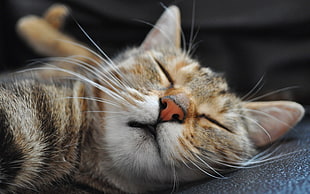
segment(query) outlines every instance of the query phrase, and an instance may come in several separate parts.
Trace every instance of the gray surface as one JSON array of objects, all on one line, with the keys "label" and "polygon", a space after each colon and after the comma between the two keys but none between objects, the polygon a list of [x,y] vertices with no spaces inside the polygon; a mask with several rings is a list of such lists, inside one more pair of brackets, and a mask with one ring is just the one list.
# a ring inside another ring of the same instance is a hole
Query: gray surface
[{"label": "gray surface", "polygon": [[177,193],[182,194],[186,194],[219,193],[310,193],[310,117],[309,115],[304,118],[305,119],[284,137],[282,141],[277,143],[272,150],[275,151],[274,156],[279,156],[279,158],[252,168],[238,170],[227,175],[228,179],[210,180],[183,190]]}]

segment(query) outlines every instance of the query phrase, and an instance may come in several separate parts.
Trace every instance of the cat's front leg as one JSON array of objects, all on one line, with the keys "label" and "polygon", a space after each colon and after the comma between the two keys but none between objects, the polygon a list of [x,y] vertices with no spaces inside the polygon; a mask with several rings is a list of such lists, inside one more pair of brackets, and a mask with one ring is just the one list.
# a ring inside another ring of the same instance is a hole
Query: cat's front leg
[{"label": "cat's front leg", "polygon": [[[89,49],[86,45],[81,43],[70,36],[62,32],[61,29],[64,24],[66,18],[69,14],[69,10],[66,6],[57,4],[52,6],[44,13],[42,17],[31,15],[26,16],[20,19],[17,24],[17,31],[20,36],[28,43],[28,45],[38,53],[44,56],[53,57],[58,57],[48,61],[48,63],[51,63],[59,68],[75,72],[79,71],[80,66],[76,64],[87,64],[91,66],[97,66],[101,63],[101,59]],[[41,76],[45,77],[54,76],[52,77],[68,76],[68,73],[65,73],[65,71],[53,71],[50,70],[46,71],[41,71],[40,74]]]}]

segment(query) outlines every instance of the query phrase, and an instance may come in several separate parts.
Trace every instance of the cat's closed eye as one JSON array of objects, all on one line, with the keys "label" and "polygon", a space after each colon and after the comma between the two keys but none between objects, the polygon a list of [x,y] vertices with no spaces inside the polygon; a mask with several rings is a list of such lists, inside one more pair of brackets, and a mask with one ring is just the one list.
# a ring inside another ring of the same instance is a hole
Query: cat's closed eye
[{"label": "cat's closed eye", "polygon": [[160,68],[162,72],[163,72],[165,76],[168,80],[170,84],[171,85],[167,88],[172,88],[174,86],[174,82],[171,76],[170,75],[161,63],[162,62],[160,62],[156,59],[154,59],[157,64]]},{"label": "cat's closed eye", "polygon": [[208,115],[204,114],[201,114],[196,117],[201,118],[202,118],[207,120],[221,128],[227,130],[227,131],[232,133],[234,132],[230,129],[226,127],[222,124],[216,120],[212,118]]}]

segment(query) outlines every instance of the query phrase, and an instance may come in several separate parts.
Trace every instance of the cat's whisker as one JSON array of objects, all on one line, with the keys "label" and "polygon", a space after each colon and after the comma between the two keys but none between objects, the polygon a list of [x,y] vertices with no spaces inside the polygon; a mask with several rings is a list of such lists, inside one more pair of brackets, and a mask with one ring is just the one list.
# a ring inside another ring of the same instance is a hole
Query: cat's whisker
[{"label": "cat's whisker", "polygon": [[273,160],[279,157],[280,158],[281,158],[286,155],[290,155],[304,150],[299,150],[281,155],[277,155],[276,152],[278,152],[280,150],[281,146],[279,146],[279,142],[280,144],[279,140],[278,142],[273,144],[269,147],[263,151],[262,151],[254,156],[249,160],[248,159],[247,163],[253,163],[253,160],[256,163],[264,162],[266,161]]},{"label": "cat's whisker", "polygon": [[182,42],[183,46],[183,50],[186,51],[187,50],[186,45],[186,40],[184,32],[182,28],[183,27],[180,27],[181,35]]},{"label": "cat's whisker", "polygon": [[[244,168],[251,168],[258,167],[265,164],[270,163],[276,162],[276,161],[285,158],[283,157],[287,157],[291,156],[291,155],[304,150],[299,150],[295,152],[286,153],[286,154],[277,155],[274,153],[278,151],[280,147],[278,145],[272,152],[268,153],[266,152],[269,152],[270,148],[264,151],[259,153],[256,155],[245,161],[242,161],[240,158],[240,162],[236,161],[237,162],[227,163],[227,161],[223,161],[220,159],[215,159],[211,157],[209,157],[202,152],[202,157],[206,157],[206,159],[210,160],[215,163],[221,164],[221,165],[233,168],[241,169]],[[199,149],[202,151],[203,151],[203,149]],[[276,155],[277,156],[272,156],[272,155]]]},{"label": "cat's whisker", "polygon": [[250,160],[244,163],[244,165],[252,167],[256,167],[267,164],[274,163],[281,159],[288,157],[290,157],[294,154],[298,153],[302,151],[306,151],[304,150],[298,150],[296,151],[284,154],[280,154],[269,158],[266,158],[262,159],[258,158],[255,160]]},{"label": "cat's whisker", "polygon": [[[102,61],[110,67],[116,72],[123,78],[127,85],[132,87],[131,83],[129,82],[123,74],[117,67],[111,59],[100,49],[104,54],[104,55],[107,59],[104,58],[96,52],[89,48],[83,45],[76,42],[71,41],[67,40],[64,40],[58,39],[58,41],[66,42],[71,44],[82,48],[86,50],[92,54],[97,57]],[[100,64],[96,63],[97,65],[103,69],[103,65],[101,62]],[[90,38],[87,34],[83,29],[81,29],[88,38]],[[96,45],[92,39],[90,39],[92,42],[93,43]],[[78,26],[81,28],[83,28],[80,25]],[[97,44],[97,49],[99,48]]]},{"label": "cat's whisker", "polygon": [[[111,73],[110,69],[104,68],[104,66],[103,65],[98,63],[97,66],[101,68],[102,69],[97,69],[97,68],[91,65],[84,62],[81,64],[84,64],[92,69],[97,72],[105,77],[107,77],[112,79],[116,82],[114,83],[119,83],[121,86],[126,87],[128,86],[133,87],[131,83],[127,80],[125,75],[123,75],[123,73],[119,71],[117,73],[125,80],[120,80],[119,78],[115,76]],[[85,57],[86,59],[91,60],[91,58],[87,57]],[[76,57],[84,57],[82,56],[76,55],[78,56]],[[116,67],[112,69],[115,70],[115,69],[117,66]],[[104,72],[104,73],[102,72],[103,70]],[[95,62],[94,59],[93,61]],[[78,60],[77,58],[76,60]],[[79,61],[81,61],[80,59]]]},{"label": "cat's whisker", "polygon": [[264,127],[255,120],[249,117],[242,115],[238,115],[241,117],[246,119],[250,121],[256,125],[262,130],[263,130],[263,131],[267,136],[268,137],[270,142],[272,141],[271,135],[269,133]]},{"label": "cat's whisker", "polygon": [[188,165],[182,158],[183,157],[179,158],[184,166],[188,167],[187,168],[192,170],[193,168]]},{"label": "cat's whisker", "polygon": [[[203,40],[199,41],[198,41],[192,44],[192,47],[190,51],[189,52],[189,56],[190,56],[194,55],[192,54],[195,53],[197,49],[199,46],[199,45],[202,41]],[[196,34],[194,38],[195,40],[196,38]],[[198,35],[198,32],[197,33]]]},{"label": "cat's whisker", "polygon": [[[72,71],[57,67],[53,67],[54,66],[50,64],[46,64],[46,67],[40,67],[28,69],[20,71],[19,72],[21,73],[29,71],[51,70],[58,71],[70,74],[70,75],[74,76],[84,82],[89,84],[102,91],[109,95],[110,97],[118,99],[122,101],[127,104],[129,104],[127,100],[123,97],[112,91],[97,83],[93,81],[78,73]],[[52,66],[52,67],[48,67],[48,66]]]},{"label": "cat's whisker", "polygon": [[262,95],[251,99],[247,101],[250,102],[256,101],[261,99],[272,95],[278,93],[285,91],[299,88],[299,86],[291,86],[283,88],[267,93]]},{"label": "cat's whisker", "polygon": [[99,98],[91,97],[66,97],[62,98],[57,98],[60,99],[77,99],[88,100],[102,103],[111,105],[116,107],[120,108],[122,107],[118,104],[117,104],[113,101],[108,100]]},{"label": "cat's whisker", "polygon": [[117,114],[121,114],[124,112],[112,111],[85,111],[83,112],[94,113],[108,113]]},{"label": "cat's whisker", "polygon": [[[211,152],[206,151],[205,149],[196,147],[197,148],[201,151],[200,156],[206,159],[207,160],[208,160],[217,164],[219,164],[232,168],[245,168],[243,167],[242,167],[242,163],[238,163],[236,162],[232,163],[232,162],[230,163],[227,161],[222,160],[217,157],[219,156],[217,156]],[[242,158],[237,158],[237,160],[241,161],[244,159]],[[210,158],[210,154],[212,155]]]},{"label": "cat's whisker", "polygon": [[[239,166],[235,164],[231,163],[233,164],[228,163],[224,161],[218,160],[212,160],[213,163],[219,165],[223,166],[224,167],[235,169],[244,169],[244,168],[243,166]],[[222,170],[224,169],[220,169],[218,170]],[[226,178],[228,177],[224,177],[222,178]]]},{"label": "cat's whisker", "polygon": [[[111,86],[110,81],[112,82],[112,83],[120,88],[124,88],[125,87],[121,81],[120,80],[116,80],[113,75],[107,74],[102,73],[104,72],[97,71],[97,69],[94,69],[94,67],[80,60],[69,57],[54,57],[46,59],[46,61],[55,62],[62,62],[72,64],[82,68],[83,69],[92,74],[97,78],[98,78]],[[106,72],[108,72],[107,70]],[[105,79],[106,77],[107,79]],[[108,81],[106,80],[110,80]]]},{"label": "cat's whisker", "polygon": [[[119,99],[124,101],[122,102],[127,102],[123,97],[102,85],[101,85],[78,73],[76,73],[72,71],[66,69],[55,67],[52,65],[46,64],[46,66],[53,66],[49,69],[46,69],[47,68],[49,67],[44,67],[34,68],[31,70],[37,69],[41,70],[39,69],[45,68],[46,70],[54,70],[64,72],[72,75],[76,77],[75,78],[78,78],[77,80],[82,81],[82,80],[87,83],[106,93],[113,98]],[[115,91],[119,91],[117,90],[110,85]],[[70,79],[74,79],[74,78],[70,78]]]},{"label": "cat's whisker", "polygon": [[246,162],[232,162],[230,163],[226,161],[218,159],[217,160],[213,159],[212,162],[216,163],[214,164],[220,164],[218,165],[224,166],[229,168],[238,169],[247,169],[257,167],[261,165],[253,165],[255,166],[251,165],[250,167],[250,164]]},{"label": "cat's whisker", "polygon": [[257,113],[272,119],[275,121],[277,121],[289,127],[291,127],[290,125],[282,120],[278,119],[278,118],[267,113],[262,111],[252,109],[244,108],[243,108],[245,111],[250,112]]},{"label": "cat's whisker", "polygon": [[256,91],[252,93],[252,94],[248,96],[248,99],[251,99],[252,98],[260,92],[264,86],[265,83],[262,83],[256,90]]},{"label": "cat's whisker", "polygon": [[87,63],[86,62],[87,66],[91,66],[91,68],[99,72],[100,72],[100,68],[101,69],[105,70],[103,64],[102,66],[102,61],[98,61],[93,58],[87,56],[81,55],[70,55],[72,56],[64,57],[57,57],[60,58],[72,58],[79,61],[83,61],[85,63],[85,62],[81,59],[85,59],[85,61],[88,61],[92,63],[93,64],[89,64]]},{"label": "cat's whisker", "polygon": [[121,116],[119,115],[106,115],[105,118],[108,119],[119,118]]},{"label": "cat's whisker", "polygon": [[257,154],[252,157],[251,160],[255,160],[259,158],[260,159],[268,158],[272,155],[277,155],[274,153],[278,152],[278,150],[282,147],[279,145],[280,141],[277,142],[273,143],[273,144],[263,151],[261,151]]},{"label": "cat's whisker", "polygon": [[101,60],[107,63],[110,63],[107,61],[108,60],[104,58],[96,52],[91,49],[88,47],[76,42],[68,40],[58,39],[56,40],[59,41],[71,44],[72,45],[82,48],[89,52],[100,59]]},{"label": "cat's whisker", "polygon": [[108,56],[95,42],[82,27],[76,20],[76,23],[80,29],[83,33],[88,39],[95,47],[109,62],[109,64],[112,64],[110,65],[115,67],[116,66],[110,57],[108,57]]},{"label": "cat's whisker", "polygon": [[236,169],[240,169],[251,168],[253,167],[248,167],[244,165],[242,164],[244,163],[238,163],[240,164],[234,163],[228,163],[224,161],[218,160],[216,160],[212,161],[216,164],[219,164],[226,167]]},{"label": "cat's whisker", "polygon": [[[108,78],[112,78],[115,82],[120,84],[124,86],[125,86],[123,82],[116,77],[112,75],[108,69],[103,67],[102,65],[97,62],[97,66],[102,68],[101,69],[101,70],[96,67],[81,60],[74,58],[76,57],[81,58],[85,58],[89,60],[92,60],[92,62],[96,63],[96,61],[91,59],[91,58],[78,55],[74,55],[67,58],[73,58],[75,62],[76,61],[80,63],[90,69],[94,71],[91,72],[96,72],[96,75],[102,75],[98,77],[106,76],[105,77],[109,75],[110,77]],[[105,73],[101,72],[104,71]],[[82,66],[81,66],[82,68],[84,67]],[[86,70],[88,70],[87,68]]]},{"label": "cat's whisker", "polygon": [[[189,154],[189,156],[183,155],[184,158],[192,164],[199,170],[205,174],[213,178],[220,179],[226,178],[223,175],[218,172],[212,167],[204,160],[198,156],[199,155],[189,150],[185,151]],[[219,176],[212,174],[205,170],[204,168],[208,168],[209,169]],[[196,161],[194,162],[191,158],[193,157],[196,158]],[[202,167],[198,164],[199,162],[203,167]],[[208,157],[207,160],[209,160]],[[198,161],[197,160],[198,158]]]},{"label": "cat's whisker", "polygon": [[[185,34],[183,30],[181,25],[178,27],[180,28],[181,38],[184,49],[185,51],[186,49],[186,45],[187,47],[186,41]],[[170,9],[166,6],[161,2],[160,1],[160,5],[166,10],[168,10]],[[177,17],[169,11],[168,14],[169,12],[170,16],[176,19],[179,19],[174,17]]]},{"label": "cat's whisker", "polygon": [[179,185],[179,180],[176,172],[176,168],[174,163],[172,160],[171,162],[172,176],[173,180],[172,189],[171,193],[173,193],[178,189]]},{"label": "cat's whisker", "polygon": [[[282,158],[287,156],[285,155],[291,155],[292,153],[281,155],[275,157],[271,157],[277,150],[276,148],[273,152],[266,154],[267,151],[262,152],[258,154],[250,159],[245,161],[240,158],[235,162],[229,163],[226,162],[228,161],[222,161],[221,159],[217,159],[216,155],[213,156],[215,157],[209,157],[208,154],[212,154],[212,152],[207,152],[209,151],[202,149],[204,148],[198,148],[201,152],[203,156],[203,157],[207,157],[205,158],[212,161],[212,162],[220,164],[224,166],[235,168],[251,168],[259,166],[267,162],[274,162],[272,161],[276,159],[280,159]],[[203,153],[206,151],[207,155]],[[240,110],[244,110],[242,109],[237,109]],[[251,122],[254,122],[252,119]],[[257,124],[256,122],[255,120],[255,124]],[[248,119],[250,118],[245,118]]]},{"label": "cat's whisker", "polygon": [[137,19],[135,19],[135,21],[145,24],[152,27],[153,29],[157,29],[169,43],[169,44],[174,45],[173,39],[172,41],[170,38],[171,37],[167,35],[163,29],[149,22],[143,20]]},{"label": "cat's whisker", "polygon": [[187,160],[200,171],[210,177],[217,179],[221,179],[223,177],[218,177],[208,172],[202,168],[188,157],[186,157]]},{"label": "cat's whisker", "polygon": [[[236,161],[232,162],[230,162],[217,158],[211,158],[206,155],[202,153],[201,154],[202,157],[207,159],[210,160],[216,164],[221,164],[219,165],[225,166],[230,168],[239,169],[244,169],[258,167],[264,164],[267,160],[265,161],[261,160],[257,161],[254,160],[259,160],[256,158],[252,158],[248,160],[244,161],[243,162],[241,158]],[[271,158],[267,161],[271,161],[275,158]],[[254,163],[251,161],[255,161]],[[240,162],[237,161],[240,160]],[[266,157],[268,157],[267,155]]]},{"label": "cat's whisker", "polygon": [[198,154],[192,153],[194,157],[196,157],[201,163],[207,167],[216,174],[220,177],[222,178],[226,178],[224,176],[217,171],[212,167],[204,160],[200,157],[199,156]]},{"label": "cat's whisker", "polygon": [[[120,75],[123,75],[121,71],[120,72],[118,68],[116,68],[116,66],[112,59],[98,46],[95,42],[82,27],[76,20],[76,22],[77,24],[80,29],[83,33],[96,48],[108,61],[108,63],[107,64],[116,72]],[[121,76],[124,77],[125,79],[125,76]]]},{"label": "cat's whisker", "polygon": [[189,44],[187,52],[187,56],[188,54],[189,56],[192,49],[192,45],[194,40],[194,32],[195,22],[195,18],[196,10],[195,12],[196,6],[196,1],[194,0],[193,2],[192,9],[191,24],[190,35]]},{"label": "cat's whisker", "polygon": [[241,96],[241,100],[244,100],[250,96],[250,97],[255,95],[260,91],[264,84],[261,85],[260,88],[258,88],[259,86],[262,82],[265,76],[265,75],[264,73],[252,89],[242,97]]}]

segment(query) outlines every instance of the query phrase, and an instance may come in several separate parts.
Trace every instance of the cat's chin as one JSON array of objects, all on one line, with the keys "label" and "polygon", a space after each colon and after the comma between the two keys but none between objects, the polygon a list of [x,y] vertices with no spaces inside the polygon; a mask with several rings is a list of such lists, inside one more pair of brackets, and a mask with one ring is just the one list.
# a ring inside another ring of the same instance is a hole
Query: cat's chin
[{"label": "cat's chin", "polygon": [[153,134],[144,131],[145,129],[133,127],[129,127],[120,134],[109,134],[108,143],[109,147],[108,154],[111,159],[111,165],[114,169],[110,173],[110,181],[122,190],[132,193],[141,193],[149,191],[156,191],[166,189],[170,189],[174,182],[174,181],[189,182],[204,178],[205,176],[201,172],[190,169],[184,165],[173,166],[178,163],[177,158],[180,158],[179,152],[181,148],[175,143],[178,142],[179,134],[177,131],[182,131],[179,123],[162,123],[157,126],[157,135],[156,139]]}]

